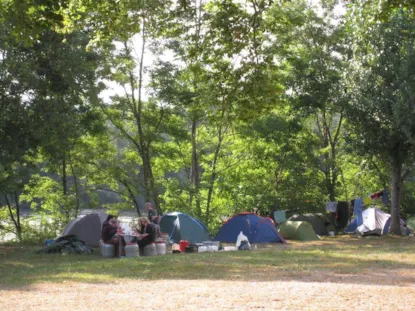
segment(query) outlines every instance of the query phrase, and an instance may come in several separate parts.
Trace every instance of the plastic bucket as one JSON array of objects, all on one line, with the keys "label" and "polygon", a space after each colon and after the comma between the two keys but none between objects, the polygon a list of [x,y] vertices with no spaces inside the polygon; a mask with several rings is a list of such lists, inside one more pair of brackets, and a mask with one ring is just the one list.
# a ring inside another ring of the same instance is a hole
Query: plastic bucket
[{"label": "plastic bucket", "polygon": [[181,240],[179,244],[180,246],[180,250],[181,252],[185,252],[187,246],[189,246],[189,242],[186,240]]},{"label": "plastic bucket", "polygon": [[158,255],[165,255],[166,253],[166,245],[164,240],[162,241],[156,241],[156,250]]}]

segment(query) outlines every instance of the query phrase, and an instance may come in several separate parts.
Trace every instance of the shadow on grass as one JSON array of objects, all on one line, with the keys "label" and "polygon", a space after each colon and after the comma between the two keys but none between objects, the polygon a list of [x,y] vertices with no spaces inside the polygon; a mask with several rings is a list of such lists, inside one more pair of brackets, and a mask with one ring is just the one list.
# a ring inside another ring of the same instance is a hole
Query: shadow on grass
[{"label": "shadow on grass", "polygon": [[118,259],[105,259],[100,257],[98,250],[89,255],[37,255],[34,248],[0,248],[0,289],[7,290],[43,282],[59,283],[64,282],[79,282],[108,283],[124,279],[135,280],[235,280],[255,282],[268,281],[284,281],[323,282],[407,286],[415,283],[415,248],[415,239],[406,238],[358,239],[340,237],[309,243],[294,243],[286,245],[269,245],[262,247],[257,251],[167,255],[166,256]]}]

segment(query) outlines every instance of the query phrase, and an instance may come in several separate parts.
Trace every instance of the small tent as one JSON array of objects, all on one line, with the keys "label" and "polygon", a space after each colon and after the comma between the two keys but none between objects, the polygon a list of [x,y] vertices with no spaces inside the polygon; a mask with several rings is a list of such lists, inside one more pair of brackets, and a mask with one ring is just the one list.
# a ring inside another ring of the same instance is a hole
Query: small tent
[{"label": "small tent", "polygon": [[79,216],[67,224],[62,233],[61,236],[76,235],[79,239],[83,241],[89,246],[95,247],[99,246],[99,242],[101,238],[102,224],[105,220],[107,216],[107,214],[101,212],[99,213],[93,213],[83,216]]},{"label": "small tent", "polygon": [[279,233],[286,239],[298,240],[303,241],[311,241],[319,239],[312,226],[309,222],[305,221],[288,221],[279,225]]},{"label": "small tent", "polygon": [[[376,235],[383,235],[389,233],[390,219],[391,215],[377,208],[368,208],[362,212],[362,217],[363,223],[359,227],[357,222],[357,218],[353,219],[349,226],[345,230],[346,233],[359,233],[365,235],[375,234]],[[405,226],[405,222],[401,219],[402,234],[408,234],[407,230]]]},{"label": "small tent", "polygon": [[406,222],[407,226],[410,230],[415,231],[415,216],[411,216],[413,217],[408,218]]},{"label": "small tent", "polygon": [[252,213],[244,212],[246,213],[240,213],[227,220],[219,230],[214,239],[216,241],[235,243],[241,230],[248,239],[250,243],[269,243],[276,242],[285,243],[284,239],[278,232],[273,221],[267,217],[262,217]]},{"label": "small tent", "polygon": [[331,226],[329,221],[325,219],[324,215],[319,213],[313,214],[309,213],[307,214],[296,214],[290,217],[288,221],[305,221],[309,222],[312,226],[316,234],[320,235],[321,236],[325,236],[329,235],[328,231],[332,231],[327,227]]},{"label": "small tent", "polygon": [[169,234],[171,240],[178,244],[182,240],[186,240],[192,243],[200,243],[204,241],[209,241],[210,237],[209,233],[206,227],[203,223],[196,219],[186,214],[178,212],[172,212],[163,216],[160,221],[160,228],[161,232]]}]

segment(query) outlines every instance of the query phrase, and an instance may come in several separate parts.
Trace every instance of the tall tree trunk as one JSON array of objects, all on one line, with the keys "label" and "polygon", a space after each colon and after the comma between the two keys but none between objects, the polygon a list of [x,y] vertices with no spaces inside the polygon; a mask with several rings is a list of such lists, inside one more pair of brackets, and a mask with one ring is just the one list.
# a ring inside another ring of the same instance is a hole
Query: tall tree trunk
[{"label": "tall tree trunk", "polygon": [[[213,193],[214,185],[216,180],[217,174],[216,168],[218,159],[219,157],[219,151],[220,153],[223,137],[222,126],[221,124],[219,128],[218,139],[218,143],[215,150],[214,157],[212,165],[212,172],[210,178],[208,189],[208,192],[207,203],[205,221],[208,226],[209,223],[210,211],[211,201]],[[222,117],[223,119],[224,114],[223,112]]]},{"label": "tall tree trunk", "polygon": [[196,140],[197,136],[197,121],[192,119],[192,130],[191,134],[192,152],[191,175],[191,181],[193,188],[191,195],[193,199],[194,196],[196,200],[196,216],[200,218],[202,213],[201,209],[200,194],[200,183],[199,166],[197,148],[197,144]]},{"label": "tall tree trunk", "polygon": [[16,191],[15,193],[14,191],[14,195],[16,207],[15,206],[16,214],[16,220],[17,224],[16,229],[17,236],[20,242],[22,239],[22,232],[20,214],[20,210],[19,197]]},{"label": "tall tree trunk", "polygon": [[[65,154],[62,160],[62,186],[63,194],[66,198],[67,194],[67,168],[66,157]],[[63,206],[65,218],[66,218],[66,221],[69,221],[70,217],[68,208],[65,206]]]},{"label": "tall tree trunk", "polygon": [[[16,216],[14,215],[12,206],[7,195],[5,195],[5,200],[8,208],[9,214],[10,217],[13,223],[15,228],[15,232],[17,237],[20,242],[21,240],[21,233],[22,231],[20,221],[20,210],[18,205],[16,205]],[[17,200],[15,196],[16,203],[17,201],[18,203],[18,198]]]},{"label": "tall tree trunk", "polygon": [[278,197],[278,195],[279,187],[282,180],[282,177],[283,169],[281,165],[280,168],[275,168],[274,173],[275,182],[274,187],[275,192]]},{"label": "tall tree trunk", "polygon": [[66,162],[66,158],[64,157],[62,161],[62,187],[63,193],[66,197],[67,191],[67,181]]},{"label": "tall tree trunk", "polygon": [[[324,152],[324,169],[325,181],[327,193],[329,196],[330,201],[334,201],[334,191],[332,183],[332,172],[331,161],[330,156],[328,152]],[[322,132],[323,130],[322,139],[322,147],[325,148],[329,147],[330,142],[329,141],[329,130],[327,124],[326,118],[324,113],[323,112],[322,123]]]},{"label": "tall tree trunk", "polygon": [[321,127],[317,116],[317,121],[321,135],[322,143],[322,147],[325,148],[330,147],[330,153],[328,152],[324,154],[325,166],[323,171],[325,175],[326,187],[328,196],[330,201],[336,201],[336,185],[338,177],[336,160],[337,154],[337,146],[342,124],[343,116],[343,111],[340,112],[339,121],[333,138],[333,136],[330,130],[330,125],[327,121],[327,117],[324,109],[322,112],[322,120]]},{"label": "tall tree trunk", "polygon": [[79,212],[80,206],[79,189],[77,178],[74,171],[72,164],[71,162],[70,164],[71,172],[74,179],[75,192],[76,198],[76,206],[75,215],[73,216],[77,217]]},{"label": "tall tree trunk", "polygon": [[329,198],[332,202],[336,200],[336,188],[337,178],[338,176],[336,170],[336,146],[332,143],[330,143],[331,147],[331,155],[330,164],[331,176],[329,194]]},{"label": "tall tree trunk", "polygon": [[391,233],[401,235],[400,224],[400,199],[402,183],[403,183],[401,174],[402,172],[402,162],[398,159],[393,162],[392,173],[392,193],[391,216],[391,221],[389,231]]},{"label": "tall tree trunk", "polygon": [[[146,46],[146,23],[145,18],[143,15],[142,24],[142,44],[139,68],[138,85],[138,101],[137,110],[134,109],[138,133],[140,150],[139,149],[139,153],[143,163],[143,172],[145,192],[145,201],[153,201],[155,205],[155,208],[160,215],[162,212],[159,201],[158,196],[158,192],[156,188],[152,170],[151,157],[150,143],[145,140],[142,121],[142,111],[143,107],[142,92],[143,87],[144,65],[144,58]],[[132,94],[131,94],[134,99],[134,82],[132,73],[130,73],[131,80]]]}]

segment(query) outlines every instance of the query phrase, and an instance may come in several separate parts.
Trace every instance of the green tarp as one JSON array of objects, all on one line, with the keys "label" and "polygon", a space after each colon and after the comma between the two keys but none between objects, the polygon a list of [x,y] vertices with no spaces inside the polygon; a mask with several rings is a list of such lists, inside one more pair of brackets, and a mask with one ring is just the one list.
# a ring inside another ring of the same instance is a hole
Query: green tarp
[{"label": "green tarp", "polygon": [[310,213],[306,214],[296,214],[289,218],[289,221],[308,221],[312,226],[316,234],[320,235],[321,236],[325,236],[329,235],[328,231],[334,231],[334,227],[331,225],[329,220],[325,218],[326,217],[322,214],[318,213],[313,214]]},{"label": "green tarp", "polygon": [[285,239],[289,239],[303,241],[311,241],[319,239],[312,226],[309,222],[305,221],[288,221],[279,225],[279,232]]}]

